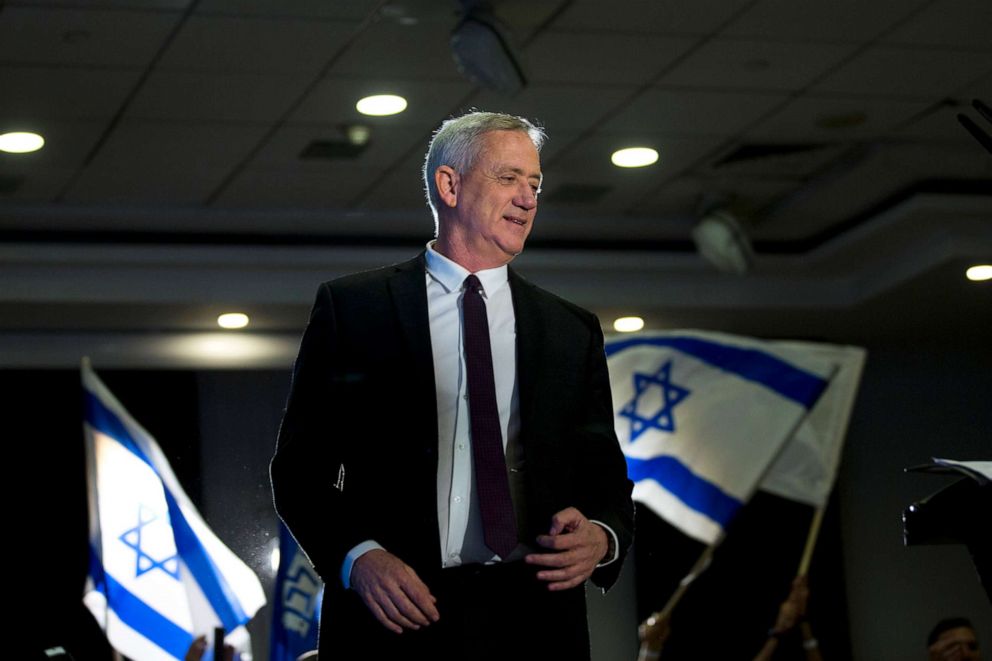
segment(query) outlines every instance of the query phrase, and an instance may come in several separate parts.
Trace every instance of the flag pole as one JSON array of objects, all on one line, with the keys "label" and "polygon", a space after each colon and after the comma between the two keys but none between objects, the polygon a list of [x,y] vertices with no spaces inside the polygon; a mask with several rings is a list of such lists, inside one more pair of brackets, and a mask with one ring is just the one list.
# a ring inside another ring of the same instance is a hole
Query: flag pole
[{"label": "flag pole", "polygon": [[662,647],[669,632],[669,624],[672,611],[682,598],[689,587],[710,564],[714,551],[724,538],[722,531],[717,538],[708,546],[704,550],[688,573],[682,578],[678,586],[661,611],[657,611],[648,617],[639,627],[639,635],[641,643],[637,661],[650,661],[659,657]]},{"label": "flag pole", "polygon": [[826,505],[821,505],[816,508],[813,516],[802,557],[797,572],[797,576],[803,576],[807,575],[819,533]]}]

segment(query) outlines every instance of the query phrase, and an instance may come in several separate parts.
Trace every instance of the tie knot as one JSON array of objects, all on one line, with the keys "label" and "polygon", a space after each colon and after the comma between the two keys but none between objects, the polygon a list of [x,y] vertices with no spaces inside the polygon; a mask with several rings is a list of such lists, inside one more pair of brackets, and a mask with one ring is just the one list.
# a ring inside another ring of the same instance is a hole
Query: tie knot
[{"label": "tie knot", "polygon": [[482,286],[480,281],[475,274],[469,274],[464,281],[464,287],[466,291],[470,290],[482,293]]}]

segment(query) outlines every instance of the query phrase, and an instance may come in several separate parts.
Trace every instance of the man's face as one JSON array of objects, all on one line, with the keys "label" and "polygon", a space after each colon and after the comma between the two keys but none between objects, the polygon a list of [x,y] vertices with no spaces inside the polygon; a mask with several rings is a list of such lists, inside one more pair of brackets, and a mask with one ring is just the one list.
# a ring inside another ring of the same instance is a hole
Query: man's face
[{"label": "man's face", "polygon": [[474,165],[466,172],[460,173],[455,206],[452,231],[458,233],[463,244],[473,256],[489,268],[505,264],[522,251],[535,219],[538,194],[542,178],[538,153],[529,136],[522,131],[492,131],[482,136],[478,157]]},{"label": "man's face", "polygon": [[929,649],[929,658],[934,661],[949,661],[953,660],[976,661],[981,659],[977,638],[974,631],[968,627],[958,627],[943,632]]}]

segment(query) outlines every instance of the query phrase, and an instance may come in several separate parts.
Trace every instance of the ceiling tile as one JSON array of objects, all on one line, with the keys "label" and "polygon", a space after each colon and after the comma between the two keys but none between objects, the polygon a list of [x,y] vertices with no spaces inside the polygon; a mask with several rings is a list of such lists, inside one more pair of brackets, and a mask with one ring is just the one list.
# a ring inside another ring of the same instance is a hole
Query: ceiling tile
[{"label": "ceiling tile", "polygon": [[233,16],[260,16],[280,18],[295,17],[334,19],[357,21],[363,19],[379,4],[379,0],[348,0],[348,2],[329,2],[325,0],[292,0],[292,2],[273,2],[269,0],[200,0],[195,10],[196,14],[227,14]]},{"label": "ceiling tile", "polygon": [[722,34],[743,37],[759,37],[794,41],[803,40],[863,43],[873,39],[930,0],[873,0],[866,2],[859,0],[836,0],[830,3],[819,0],[761,0],[727,27]]},{"label": "ceiling tile", "polygon": [[923,10],[882,38],[883,43],[942,46],[959,49],[992,50],[992,4],[987,0],[937,0]]},{"label": "ceiling tile", "polygon": [[[419,126],[431,131],[444,117],[457,110],[473,89],[469,83],[457,80],[439,81],[418,81],[379,76],[372,76],[367,78],[335,77],[321,80],[290,118],[291,123],[312,122],[332,125],[362,123],[372,126]],[[408,100],[408,108],[400,114],[386,117],[371,117],[363,115],[355,109],[356,101],[365,96],[384,93],[399,94]]]},{"label": "ceiling tile", "polygon": [[[75,173],[75,169],[55,167],[26,167],[10,168],[4,163],[0,162],[0,179],[5,179],[13,177],[21,180],[16,190],[10,192],[0,191],[0,203],[24,203],[49,202],[53,200],[67,184]],[[47,229],[35,226],[30,222],[16,218],[13,223],[6,219],[0,220],[0,229]]]},{"label": "ceiling tile", "polygon": [[423,130],[407,126],[372,126],[369,142],[364,151],[354,159],[302,159],[298,156],[314,140],[340,141],[345,139],[344,132],[337,127],[329,125],[304,125],[290,124],[280,128],[252,160],[248,167],[257,170],[275,170],[299,172],[326,172],[349,166],[359,169],[385,168],[406,155],[414,147],[419,153],[421,142],[426,147],[427,136]]},{"label": "ceiling tile", "polygon": [[88,69],[74,68],[56,68],[36,66],[0,66],[0,87],[4,92],[2,115],[5,120],[16,118],[27,120],[38,118],[63,119],[109,119],[116,113],[139,79],[141,72],[137,70]]},{"label": "ceiling tile", "polygon": [[[700,202],[704,196],[710,199],[725,199],[741,217],[747,217],[797,187],[799,183],[792,179],[783,179],[736,177],[703,177],[687,174],[668,182],[642,201],[633,211],[638,214],[666,217],[681,217],[694,219],[699,210]],[[688,227],[683,237],[689,238]]]},{"label": "ceiling tile", "polygon": [[392,78],[411,77],[433,79],[461,80],[450,51],[450,34],[458,21],[453,12],[449,21],[430,20],[407,25],[384,21],[376,23],[360,35],[356,39],[334,64],[329,73],[334,76],[344,74],[380,77],[385,74]]},{"label": "ceiling tile", "polygon": [[263,75],[259,74],[178,72],[157,70],[151,73],[127,111],[127,117],[152,119],[267,122],[276,120],[293,104],[311,80],[289,75]]},{"label": "ceiling tile", "polygon": [[[415,216],[419,211],[423,217],[422,227],[410,229],[413,234],[421,230],[426,238],[432,230],[432,221],[430,212],[425,202],[424,187],[421,172],[424,158],[423,154],[419,152],[407,158],[380,179],[376,180],[376,185],[367,192],[359,203],[359,208],[371,210],[412,210]],[[426,151],[426,143],[422,150]]]},{"label": "ceiling tile", "polygon": [[576,0],[554,24],[555,28],[678,34],[708,34],[717,29],[720,25],[749,4],[750,0],[667,0],[663,3],[656,0],[614,0],[607,5],[600,0]]},{"label": "ceiling tile", "polygon": [[658,81],[662,85],[690,86],[704,88],[796,90],[806,86],[857,48],[849,44],[797,43],[732,39],[723,38],[710,41],[690,55]]},{"label": "ceiling tile", "polygon": [[54,8],[36,8],[13,6],[4,8],[0,15],[0,60],[9,63],[33,63],[112,66],[128,68],[144,68],[159,48],[182,14],[160,11],[148,12],[107,10],[103,11]]},{"label": "ceiling tile", "polygon": [[524,67],[530,78],[536,83],[556,82],[622,84],[642,84],[651,80],[691,47],[696,42],[691,38],[596,32],[556,32],[544,32],[533,41],[525,51]]},{"label": "ceiling tile", "polygon": [[[931,104],[926,101],[895,101],[867,98],[854,99],[817,95],[806,95],[790,102],[782,109],[747,131],[744,139],[813,144],[882,137],[887,133],[928,108]],[[831,122],[835,125],[841,124],[835,128],[825,126]]]},{"label": "ceiling tile", "polygon": [[[215,203],[216,206],[243,208],[323,209],[338,210],[345,208],[361,190],[378,176],[378,169],[356,167],[349,164],[330,163],[320,171],[295,172],[251,169],[246,169],[226,188]],[[325,231],[332,234],[335,228],[328,226]],[[287,227],[285,231],[290,234],[293,228]]]},{"label": "ceiling tile", "polygon": [[736,134],[789,98],[783,94],[761,93],[740,93],[679,89],[668,89],[654,88],[646,91],[603,126],[602,130],[614,133],[624,133],[632,130],[677,135],[700,135],[727,136]]},{"label": "ceiling tile", "polygon": [[480,109],[504,112],[525,117],[535,121],[546,128],[551,134],[553,140],[556,133],[564,131],[575,132],[593,128],[597,121],[634,93],[636,88],[629,86],[602,86],[562,84],[531,85],[513,98],[506,98],[492,92],[481,92],[471,99],[470,104]]},{"label": "ceiling tile", "polygon": [[984,53],[884,46],[871,48],[851,60],[810,89],[816,92],[834,92],[878,96],[927,98],[936,101],[978,78],[992,71],[992,51]]},{"label": "ceiling tile", "polygon": [[[189,124],[154,122],[143,120],[124,120],[115,130],[67,196],[72,201],[87,202],[104,198],[109,201],[145,201],[186,203],[199,202],[217,186],[231,169],[241,162],[264,134],[265,127],[259,125]],[[169,198],[170,193],[176,195],[175,201]]]},{"label": "ceiling tile", "polygon": [[356,27],[356,23],[340,21],[318,21],[298,19],[271,19],[219,16],[194,16],[185,23],[159,64],[160,68],[173,70],[260,73],[285,73],[300,77],[310,77],[316,75],[346,42]]},{"label": "ceiling tile", "polygon": [[22,6],[52,7],[59,8],[71,7],[85,9],[123,8],[145,10],[184,10],[193,0],[17,0],[16,4]]}]

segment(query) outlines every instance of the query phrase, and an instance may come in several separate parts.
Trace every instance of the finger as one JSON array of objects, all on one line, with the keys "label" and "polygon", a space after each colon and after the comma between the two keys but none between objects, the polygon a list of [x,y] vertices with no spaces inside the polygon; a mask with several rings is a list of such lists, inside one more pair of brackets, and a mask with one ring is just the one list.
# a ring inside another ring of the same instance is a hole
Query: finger
[{"label": "finger", "polygon": [[559,568],[575,564],[578,559],[575,553],[569,551],[564,552],[554,553],[529,554],[524,558],[527,563],[541,566]]},{"label": "finger", "polygon": [[400,626],[392,622],[380,606],[374,602],[366,602],[366,605],[380,623],[389,630],[397,634],[401,634],[403,630]]},{"label": "finger", "polygon": [[547,548],[558,550],[565,550],[573,548],[582,542],[575,534],[561,534],[557,535],[538,535],[536,539],[538,545]]},{"label": "finger", "polygon": [[[414,610],[411,605],[404,604],[403,601],[409,602],[403,594],[401,597],[394,597],[389,594],[384,594],[382,598],[377,602],[385,613],[389,620],[403,628],[417,630],[422,626],[417,620],[415,614],[412,618],[407,615],[408,611],[412,616]],[[423,619],[425,625],[427,623],[421,614],[420,619]]]},{"label": "finger", "polygon": [[436,606],[436,599],[430,592],[426,585],[417,579],[415,584],[409,585],[402,585],[403,592],[409,603],[425,620],[421,623],[426,625],[439,620],[440,616]]},{"label": "finger", "polygon": [[551,535],[557,535],[567,530],[574,530],[580,523],[583,517],[579,511],[572,507],[569,507],[553,515],[551,522],[552,524],[549,533]]}]

